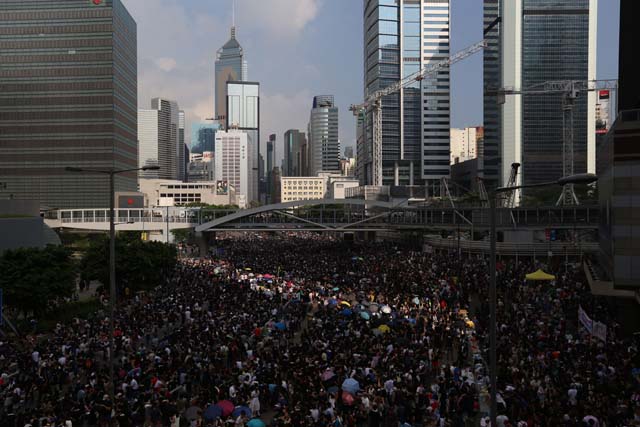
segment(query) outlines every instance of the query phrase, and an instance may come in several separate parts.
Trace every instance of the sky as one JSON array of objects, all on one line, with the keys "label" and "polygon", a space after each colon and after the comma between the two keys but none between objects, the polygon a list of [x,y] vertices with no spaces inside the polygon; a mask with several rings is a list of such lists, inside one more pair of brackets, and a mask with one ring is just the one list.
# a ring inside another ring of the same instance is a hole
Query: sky
[{"label": "sky", "polygon": [[[235,11],[237,38],[244,49],[250,81],[260,81],[261,134],[262,152],[269,133],[277,134],[276,160],[278,165],[283,154],[282,141],[284,132],[290,128],[306,131],[313,95],[333,94],[339,110],[339,131],[342,148],[355,145],[356,122],[348,106],[363,101],[363,55],[362,0],[237,0]],[[151,98],[160,97],[175,100],[186,113],[187,127],[185,134],[190,135],[190,124],[213,116],[214,64],[216,51],[228,40],[232,21],[232,0],[122,0],[137,23],[138,45],[138,103],[140,108],[149,108]],[[452,104],[451,127],[482,125],[482,54],[479,53],[452,66],[451,76]],[[597,79],[617,78],[619,0],[599,0],[598,14]],[[482,39],[482,0],[451,0],[451,53]]]}]

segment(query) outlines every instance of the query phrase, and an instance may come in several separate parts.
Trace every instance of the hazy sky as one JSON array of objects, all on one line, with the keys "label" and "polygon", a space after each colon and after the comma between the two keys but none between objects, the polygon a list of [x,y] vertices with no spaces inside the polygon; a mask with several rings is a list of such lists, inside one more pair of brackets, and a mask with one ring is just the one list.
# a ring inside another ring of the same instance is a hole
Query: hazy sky
[{"label": "hazy sky", "polygon": [[[282,157],[281,142],[285,131],[290,128],[306,130],[313,95],[333,94],[340,109],[339,131],[342,147],[355,144],[355,119],[348,110],[349,104],[361,102],[363,94],[362,0],[237,0],[236,13],[237,38],[244,49],[248,65],[249,80],[261,82],[261,138],[264,142],[269,134],[277,133],[277,159]],[[213,115],[214,65],[216,51],[228,40],[232,17],[232,0],[122,0],[138,24],[138,63],[139,107],[149,109],[151,97],[164,97],[175,100],[186,111],[188,135],[191,123]],[[452,71],[452,127],[461,127],[482,124],[482,54],[478,54],[454,65]],[[617,68],[619,0],[599,0],[598,21],[598,78],[617,78]],[[480,40],[482,36],[482,0],[452,0],[452,53]]]}]

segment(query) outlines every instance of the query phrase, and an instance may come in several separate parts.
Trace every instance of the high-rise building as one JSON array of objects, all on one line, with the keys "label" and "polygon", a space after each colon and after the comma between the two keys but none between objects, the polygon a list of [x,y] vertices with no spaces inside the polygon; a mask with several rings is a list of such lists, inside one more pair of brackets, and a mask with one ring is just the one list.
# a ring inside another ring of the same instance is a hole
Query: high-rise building
[{"label": "high-rise building", "polygon": [[267,143],[267,157],[266,162],[267,174],[271,173],[272,170],[275,166],[275,154],[276,138],[276,134],[270,134]]},{"label": "high-rise building", "polygon": [[[382,184],[413,185],[427,181],[437,190],[439,179],[449,175],[450,77],[448,68],[443,70],[382,99]],[[449,0],[364,0],[364,56],[365,60],[364,83],[364,93],[365,97],[406,77],[435,62],[449,58]],[[358,148],[360,178],[366,184],[374,182],[371,151],[373,145],[372,114],[368,112],[365,123],[366,133],[360,142],[368,147]]]},{"label": "high-rise building", "polygon": [[[85,1],[51,0],[4,1],[0,2],[0,20],[2,24],[0,74],[0,197],[38,200],[43,206],[63,208],[104,207],[109,206],[110,192],[108,179],[98,174],[65,172],[65,167],[130,169],[138,166],[137,129],[137,30],[136,23],[120,0]],[[136,191],[138,177],[132,172],[116,175],[115,191]]]},{"label": "high-rise building", "polygon": [[176,102],[160,98],[152,98],[151,103],[151,109],[142,109],[138,111],[139,159],[138,167],[149,166],[159,166],[160,170],[140,171],[138,176],[146,178],[179,179],[181,157],[184,156],[184,144],[180,145],[179,132],[179,110]]},{"label": "high-rise building", "polygon": [[227,110],[226,129],[238,129],[247,133],[250,141],[253,144],[252,151],[254,157],[252,160],[252,168],[256,171],[255,176],[259,180],[259,173],[260,139],[260,131],[259,127],[260,119],[259,83],[255,82],[246,82],[228,81],[226,85],[227,87]]},{"label": "high-rise building", "polygon": [[237,200],[239,207],[243,208],[247,207],[250,202],[258,199],[258,188],[257,169],[253,168],[255,156],[255,144],[251,141],[250,136],[246,132],[235,129],[228,129],[230,130],[216,132],[215,154],[214,158],[215,166],[215,174],[216,180],[226,181],[235,188]]},{"label": "high-rise building", "polygon": [[450,130],[451,138],[451,164],[453,164],[476,158],[478,144],[482,142],[483,136],[483,127],[468,127],[463,129],[453,128]]},{"label": "high-rise building", "polygon": [[187,160],[185,158],[185,113],[183,110],[179,110],[178,115],[178,158],[179,165],[178,170],[178,180],[186,180],[186,164]]},{"label": "high-rise building", "polygon": [[215,132],[221,128],[219,124],[211,122],[200,122],[191,124],[191,145],[190,149],[192,153],[197,153],[201,154],[204,152],[209,151],[213,152],[215,149]]},{"label": "high-rise building", "polygon": [[284,154],[282,176],[302,176],[302,170],[305,163],[301,164],[301,159],[300,154],[302,147],[306,142],[306,138],[305,133],[295,129],[290,129],[285,132],[284,137]]},{"label": "high-rise building", "polygon": [[483,179],[484,185],[488,188],[495,188],[501,184],[502,169],[501,156],[502,144],[501,109],[498,103],[497,91],[502,85],[502,72],[501,37],[503,25],[500,18],[501,0],[484,0],[483,20],[484,36],[487,41],[487,45],[483,51],[483,84],[484,88],[483,105],[484,138],[482,143],[478,146],[478,172]]},{"label": "high-rise building", "polygon": [[351,146],[346,146],[344,150],[344,157],[348,159],[350,158],[354,158],[354,148]]},{"label": "high-rise building", "polygon": [[[489,58],[485,58],[485,87],[497,88],[508,87],[519,90],[547,81],[558,80],[595,80],[596,53],[597,0],[523,0],[519,1],[498,1],[497,8],[501,21],[498,29],[490,32],[494,36],[492,43],[497,43],[499,59],[493,60],[494,52],[490,44]],[[485,152],[496,143],[496,125],[493,121],[496,116],[500,129],[500,184],[506,184],[511,170],[511,164],[515,162],[522,164],[519,182],[527,184],[556,180],[563,175],[563,94],[520,94],[507,96],[497,115],[490,108],[488,123],[486,121]],[[595,172],[595,92],[581,93],[573,107],[574,162],[574,172]],[[485,23],[495,16],[495,1],[485,0]],[[485,100],[485,108],[496,98]]]},{"label": "high-rise building", "polygon": [[329,172],[339,172],[340,147],[338,137],[338,109],[335,105],[333,95],[314,96],[308,127],[308,143],[309,175],[315,175],[320,172],[324,171]]},{"label": "high-rise building", "polygon": [[244,54],[243,49],[236,39],[236,31],[235,26],[232,26],[230,39],[217,51],[215,66],[215,108],[216,118],[222,121],[226,120],[227,112],[227,82],[232,81],[245,81],[248,79],[247,72],[247,63]]}]

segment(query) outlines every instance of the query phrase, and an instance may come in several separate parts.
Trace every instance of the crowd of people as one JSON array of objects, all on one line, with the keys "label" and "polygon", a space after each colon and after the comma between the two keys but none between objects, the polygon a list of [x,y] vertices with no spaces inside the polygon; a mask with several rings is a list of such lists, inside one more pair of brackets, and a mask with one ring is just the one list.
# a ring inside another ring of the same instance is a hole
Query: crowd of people
[{"label": "crowd of people", "polygon": [[[488,263],[484,258],[425,253],[392,243],[350,244],[315,234],[270,236],[254,235],[218,240],[212,256],[201,257],[186,248],[175,272],[154,290],[119,302],[116,317],[114,358],[109,356],[110,321],[103,315],[57,325],[54,331],[20,341],[0,342],[0,426],[263,426],[488,426],[489,382],[486,365],[488,345]],[[524,275],[534,270],[532,261],[510,260],[499,265],[498,426],[640,426],[640,365],[637,337],[623,337],[611,307],[591,296],[578,268],[562,268],[554,282],[525,282]],[[580,306],[607,326],[606,342],[591,336],[577,319]],[[110,359],[115,363],[115,387],[110,386]]]}]

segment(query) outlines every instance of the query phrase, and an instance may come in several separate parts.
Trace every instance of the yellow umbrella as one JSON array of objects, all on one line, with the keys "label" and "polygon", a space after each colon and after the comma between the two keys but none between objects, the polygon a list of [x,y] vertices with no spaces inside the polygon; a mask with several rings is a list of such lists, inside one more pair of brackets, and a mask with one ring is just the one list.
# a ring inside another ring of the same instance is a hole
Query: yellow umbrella
[{"label": "yellow umbrella", "polygon": [[474,322],[470,320],[469,319],[466,323],[466,325],[470,328],[474,328],[475,326]]},{"label": "yellow umbrella", "polygon": [[555,276],[550,274],[546,273],[540,269],[537,270],[537,271],[526,275],[526,280],[539,281],[548,281],[555,280]]},{"label": "yellow umbrella", "polygon": [[345,301],[341,301],[340,304],[343,305],[348,306],[346,307],[351,307],[351,304],[349,302]]},{"label": "yellow umbrella", "polygon": [[385,324],[381,325],[377,328],[380,332],[385,333],[389,332],[390,331],[390,327],[387,325],[383,325]]}]

